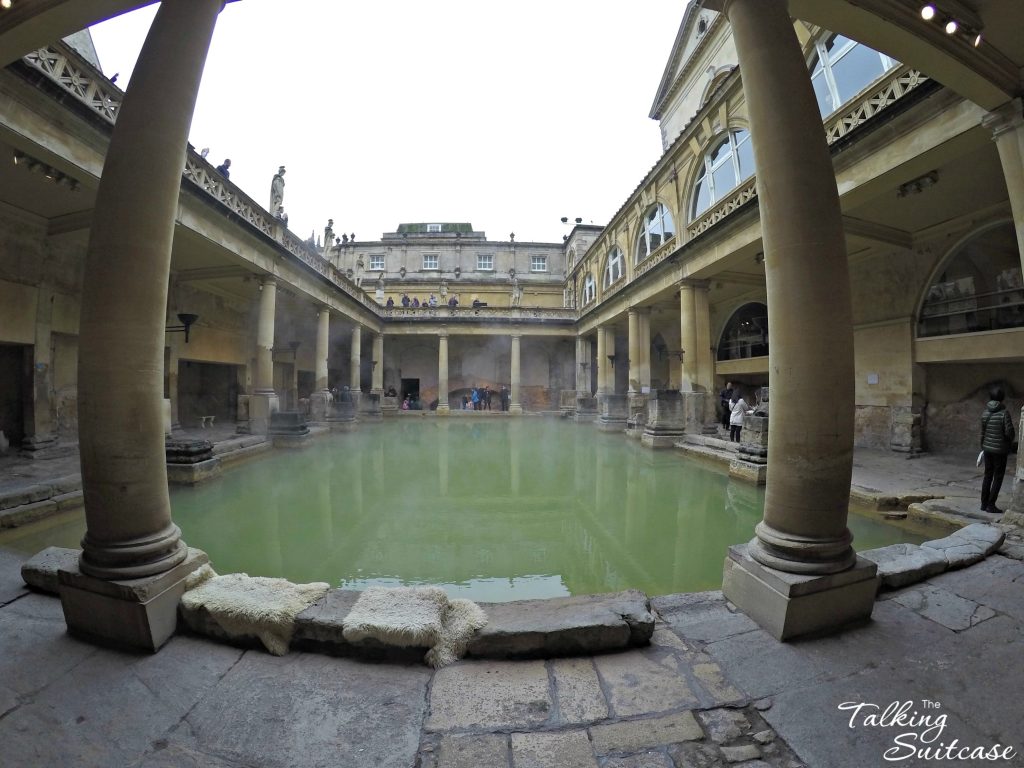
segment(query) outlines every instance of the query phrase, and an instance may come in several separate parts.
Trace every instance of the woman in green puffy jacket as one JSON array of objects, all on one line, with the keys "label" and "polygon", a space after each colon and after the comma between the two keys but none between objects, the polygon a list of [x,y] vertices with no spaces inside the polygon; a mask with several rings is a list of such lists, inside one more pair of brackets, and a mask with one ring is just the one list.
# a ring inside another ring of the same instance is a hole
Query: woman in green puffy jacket
[{"label": "woman in green puffy jacket", "polygon": [[984,454],[985,470],[981,495],[981,510],[990,513],[1001,514],[1002,510],[996,508],[996,502],[1006,470],[1007,457],[1011,450],[1015,439],[1015,432],[1012,418],[1003,404],[1004,393],[1001,387],[994,387],[990,392],[990,399],[981,418],[981,447]]}]

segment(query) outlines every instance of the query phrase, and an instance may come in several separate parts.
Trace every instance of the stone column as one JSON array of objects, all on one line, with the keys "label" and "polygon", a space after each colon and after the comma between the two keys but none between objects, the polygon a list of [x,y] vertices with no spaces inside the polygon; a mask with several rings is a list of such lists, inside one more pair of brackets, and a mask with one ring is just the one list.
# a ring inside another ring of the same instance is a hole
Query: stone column
[{"label": "stone column", "polygon": [[170,411],[170,427],[171,433],[181,429],[180,414],[180,403],[178,387],[180,360],[180,349],[179,345],[183,340],[183,335],[176,334],[172,334],[167,346],[167,352],[166,361],[167,369],[165,373],[167,380],[167,388]]},{"label": "stone column", "polygon": [[253,393],[250,399],[250,431],[255,434],[266,434],[269,429],[271,414],[280,409],[280,399],[274,388],[273,352],[275,333],[276,294],[276,279],[269,276],[262,279],[260,284],[259,309],[256,346],[256,373]]},{"label": "stone column", "polygon": [[382,331],[374,335],[373,342],[373,359],[374,363],[373,368],[371,394],[376,394],[379,398],[383,398],[384,389],[383,386],[384,362],[384,335]]},{"label": "stone column", "polygon": [[1024,108],[1020,96],[991,113],[983,122],[992,131],[1000,158],[1015,228],[1022,271],[1024,273]]},{"label": "stone column", "polygon": [[448,369],[449,365],[448,352],[448,337],[447,330],[442,330],[439,334],[438,373],[438,405],[436,411],[438,415],[448,415],[450,411],[449,398],[448,400],[449,390]]},{"label": "stone column", "polygon": [[627,393],[631,395],[638,394],[640,390],[640,323],[638,309],[630,308],[627,313],[628,319],[628,386]]},{"label": "stone column", "polygon": [[353,328],[351,334],[350,365],[350,387],[354,400],[357,393],[361,392],[361,326],[357,323]]},{"label": "stone column", "polygon": [[[714,394],[714,362],[711,350],[711,331],[709,297],[709,286],[707,281],[693,282],[694,312],[694,331],[693,384],[697,391]],[[715,418],[712,412],[711,419]]]},{"label": "stone column", "polygon": [[332,399],[328,385],[329,330],[330,326],[330,313],[326,306],[318,309],[318,322],[315,357],[315,376],[314,391],[310,396],[311,417],[315,421],[326,421],[328,416]]},{"label": "stone column", "polygon": [[[764,516],[750,545],[730,548],[723,586],[725,595],[780,640],[870,617],[876,589],[875,566],[855,557],[846,523],[852,470],[854,402],[852,308],[843,229],[833,166],[821,127],[821,118],[785,0],[710,0],[727,14],[737,47],[755,157],[769,309],[772,383],[772,429]],[[830,406],[825,413],[807,408],[805,388],[812,381],[816,390],[829,392]],[[853,572],[828,577],[855,566]]]},{"label": "stone column", "polygon": [[513,334],[511,337],[511,387],[509,412],[512,414],[523,414],[523,409],[520,400],[520,334]]},{"label": "stone column", "polygon": [[650,323],[650,308],[641,308],[639,316],[640,344],[640,391],[649,393],[651,386],[651,359],[650,354],[651,346]]},{"label": "stone column", "polygon": [[694,288],[690,283],[684,282],[680,287],[680,316],[681,346],[684,354],[681,363],[680,391],[691,392],[695,391],[694,383],[697,352],[697,348],[695,321]]},{"label": "stone column", "polygon": [[607,358],[607,338],[605,326],[598,326],[597,331],[597,395],[601,395],[607,393],[607,371],[609,366],[609,362]]},{"label": "stone column", "polygon": [[[205,555],[189,552],[171,518],[164,447],[163,369],[169,265],[188,132],[207,51],[222,0],[186,0],[161,4],[141,52],[111,138],[96,199],[84,271],[80,323],[79,394],[80,452],[87,527],[78,571],[59,573],[62,606],[70,630],[155,650],[172,635],[185,576],[205,560]],[[133,579],[132,587],[121,587],[116,580]]]},{"label": "stone column", "polygon": [[46,449],[55,447],[57,436],[54,404],[51,397],[53,389],[54,366],[52,342],[52,319],[54,290],[46,285],[40,285],[37,294],[35,328],[31,375],[31,396],[27,399],[24,417],[25,434],[22,443],[22,457],[44,458],[49,454]]},{"label": "stone column", "polygon": [[589,379],[588,373],[590,362],[590,346],[589,341],[582,336],[578,336],[576,340],[576,388],[578,395],[582,393],[590,394]]}]

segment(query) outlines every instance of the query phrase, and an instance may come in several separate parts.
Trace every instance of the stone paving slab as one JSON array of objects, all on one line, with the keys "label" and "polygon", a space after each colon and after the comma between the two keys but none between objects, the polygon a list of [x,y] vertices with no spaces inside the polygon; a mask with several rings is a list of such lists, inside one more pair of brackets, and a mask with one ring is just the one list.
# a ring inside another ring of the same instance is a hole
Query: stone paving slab
[{"label": "stone paving slab", "polygon": [[81,550],[51,546],[37,553],[23,563],[20,570],[21,577],[27,585],[37,590],[55,595],[59,592],[58,570],[78,567]]},{"label": "stone paving slab", "polygon": [[684,711],[656,717],[643,718],[592,726],[590,732],[595,751],[600,755],[637,752],[657,746],[704,738],[704,733],[691,711]]},{"label": "stone paving slab", "polygon": [[21,567],[25,557],[19,553],[0,548],[0,606],[4,605],[24,596],[27,592],[26,586],[20,577]]},{"label": "stone paving slab", "polygon": [[937,550],[907,543],[900,543],[858,553],[861,557],[877,564],[882,589],[895,589],[924,580],[945,570],[948,566],[945,556]]},{"label": "stone paving slab", "polygon": [[995,616],[996,612],[991,608],[966,599],[944,589],[928,584],[908,588],[896,594],[893,599],[897,602],[911,609],[920,615],[954,631],[963,631]]},{"label": "stone paving slab", "polygon": [[1003,543],[1005,535],[1000,529],[992,525],[977,523],[967,526],[942,539],[924,542],[921,548],[935,550],[944,556],[948,568],[960,568],[980,561],[997,550]]},{"label": "stone paving slab", "polygon": [[547,670],[543,661],[465,661],[439,670],[435,673],[431,689],[429,714],[425,727],[431,731],[482,731],[496,729],[510,729],[527,730],[546,723],[553,708],[552,694]]},{"label": "stone paving slab", "polygon": [[435,754],[427,753],[427,758],[423,760],[423,768],[479,768],[483,766],[508,766],[510,761],[510,748],[508,735],[503,734],[487,734],[483,735],[445,736],[441,741],[439,750]]},{"label": "stone paving slab", "polygon": [[599,768],[586,731],[580,730],[554,733],[513,733],[511,739],[513,762],[516,768]]},{"label": "stone paving slab", "polygon": [[593,658],[602,682],[612,714],[618,717],[623,717],[695,707],[700,701],[680,668],[680,660],[674,655],[661,653],[656,650],[644,649]]},{"label": "stone paving slab", "polygon": [[556,710],[555,723],[587,723],[602,720],[609,716],[608,708],[594,664],[589,657],[554,660],[548,664],[555,688]]}]

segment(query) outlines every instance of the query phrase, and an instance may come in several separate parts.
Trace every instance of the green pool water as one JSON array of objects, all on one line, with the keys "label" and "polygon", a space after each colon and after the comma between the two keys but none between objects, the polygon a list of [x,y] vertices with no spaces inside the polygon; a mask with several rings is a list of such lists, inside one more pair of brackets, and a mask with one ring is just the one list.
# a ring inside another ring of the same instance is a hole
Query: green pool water
[{"label": "green pool water", "polygon": [[[316,440],[308,449],[273,454],[227,470],[222,478],[204,486],[172,489],[173,516],[190,545],[206,550],[218,572],[242,572],[350,587],[429,583],[442,585],[452,594],[490,602],[639,588],[652,595],[719,588],[727,546],[749,540],[762,514],[763,491],[686,460],[672,451],[652,451],[616,435],[601,434],[592,426],[548,419],[451,419],[396,419]],[[77,546],[85,527],[81,513],[19,534],[3,544],[32,553],[49,544]],[[863,516],[849,516],[858,550],[904,541],[921,542],[922,535]]]}]

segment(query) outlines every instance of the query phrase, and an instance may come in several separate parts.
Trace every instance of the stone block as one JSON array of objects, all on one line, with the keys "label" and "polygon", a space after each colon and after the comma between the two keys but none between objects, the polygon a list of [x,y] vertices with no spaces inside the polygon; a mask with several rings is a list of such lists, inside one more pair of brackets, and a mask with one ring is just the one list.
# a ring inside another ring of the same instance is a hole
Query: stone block
[{"label": "stone block", "polygon": [[443,737],[440,743],[436,764],[437,768],[478,768],[491,765],[500,766],[507,765],[509,752],[508,737],[503,734],[484,734],[482,735],[456,735]]},{"label": "stone block", "polygon": [[699,696],[691,686],[682,671],[685,664],[673,654],[666,654],[659,650],[635,650],[627,653],[612,654],[595,657],[594,663],[603,682],[612,715],[618,717],[628,717],[695,708],[700,704]]},{"label": "stone block", "polygon": [[197,463],[167,463],[167,470],[168,484],[192,486],[218,478],[221,474],[222,466],[220,457],[213,457]]},{"label": "stone block", "polygon": [[495,658],[588,654],[619,650],[648,643],[654,628],[654,618],[645,595],[635,589],[625,592],[539,600],[519,601],[481,605],[488,614],[488,623],[471,642],[467,652],[468,656]]},{"label": "stone block", "polygon": [[861,552],[859,556],[876,564],[883,589],[894,589],[925,580],[946,570],[947,564],[945,556],[937,550],[923,548],[907,542]]},{"label": "stone block", "polygon": [[997,527],[980,523],[975,523],[965,527],[944,538],[925,542],[920,546],[924,549],[934,550],[942,554],[949,568],[960,568],[978,562],[994,552],[1001,546],[1006,535]]},{"label": "stone block", "polygon": [[428,731],[481,730],[509,729],[528,730],[537,727],[547,720],[552,707],[548,674],[542,661],[489,662],[463,662],[435,671],[430,694],[429,714],[425,726]]},{"label": "stone block", "polygon": [[675,768],[675,764],[668,755],[654,750],[623,757],[607,757],[602,764],[603,768]]},{"label": "stone block", "polygon": [[609,716],[608,709],[594,665],[588,657],[555,660],[550,666],[553,676],[559,714],[563,723],[587,723],[605,719]]},{"label": "stone block", "polygon": [[316,422],[326,421],[330,412],[333,399],[331,393],[326,391],[318,391],[310,394],[309,398],[311,419]]},{"label": "stone block", "polygon": [[329,591],[325,596],[296,616],[293,636],[293,640],[307,640],[339,646],[347,646],[351,644],[343,637],[343,621],[357,601],[361,592],[354,590],[345,590],[335,589]]},{"label": "stone block", "polygon": [[750,730],[751,724],[742,711],[729,709],[714,709],[699,713],[699,717],[709,738],[716,743],[723,744],[739,738]]},{"label": "stone block", "polygon": [[729,477],[734,478],[760,486],[766,484],[767,476],[767,464],[763,463],[750,461],[745,458],[734,458],[730,460],[729,469]]},{"label": "stone block", "polygon": [[747,745],[725,746],[721,747],[722,754],[727,763],[745,763],[746,761],[757,760],[762,756],[760,750],[756,745],[748,744]]},{"label": "stone block", "polygon": [[787,640],[804,635],[834,630],[850,624],[862,622],[870,618],[879,581],[875,563],[859,557],[853,567],[840,573],[821,575],[797,575],[770,569],[754,560],[748,552],[748,545],[731,546],[724,565],[723,594],[777,640]]},{"label": "stone block", "polygon": [[602,393],[597,396],[598,415],[597,420],[597,427],[603,431],[619,431],[624,429],[629,416],[628,396],[624,394],[616,394]]},{"label": "stone block", "polygon": [[551,733],[512,733],[511,740],[513,761],[516,768],[597,768],[597,762],[585,730]]},{"label": "stone block", "polygon": [[166,463],[171,464],[193,464],[207,461],[213,457],[213,446],[211,442],[206,440],[165,440],[165,447]]},{"label": "stone block", "polygon": [[[252,434],[267,434],[270,425],[271,415],[280,410],[280,400],[276,393],[259,393],[248,396],[247,418],[243,420],[240,413],[239,421],[243,423],[248,422],[248,432]],[[239,408],[242,409],[242,398],[239,397]]]},{"label": "stone block", "polygon": [[51,498],[43,500],[25,504],[0,511],[0,528],[14,528],[49,516],[58,512],[58,503]]},{"label": "stone block", "polygon": [[81,550],[51,546],[44,549],[25,562],[21,567],[21,575],[26,584],[37,590],[56,595],[59,590],[58,570],[77,570]]},{"label": "stone block", "polygon": [[80,572],[76,567],[58,571],[60,600],[69,632],[118,645],[157,651],[173,634],[177,624],[177,606],[185,587],[185,579],[193,571],[209,561],[205,552],[190,548],[184,561],[165,573],[146,578],[122,581],[110,581],[89,576]]},{"label": "stone block", "polygon": [[959,596],[947,590],[928,584],[922,584],[915,588],[902,591],[892,599],[898,603],[933,621],[954,631],[963,631],[994,617],[997,613],[990,608]]},{"label": "stone block", "polygon": [[659,717],[592,726],[590,732],[595,751],[600,755],[636,752],[647,748],[702,739],[704,734],[691,711],[683,711]]}]

